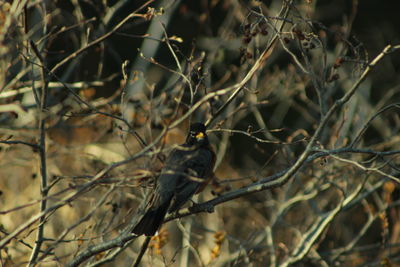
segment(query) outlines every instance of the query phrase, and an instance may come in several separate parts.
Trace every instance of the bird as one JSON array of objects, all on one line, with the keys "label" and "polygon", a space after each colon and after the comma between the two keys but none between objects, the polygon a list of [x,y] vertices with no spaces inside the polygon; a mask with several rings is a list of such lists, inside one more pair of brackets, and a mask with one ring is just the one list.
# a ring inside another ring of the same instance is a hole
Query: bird
[{"label": "bird", "polygon": [[155,188],[149,198],[145,208],[144,214],[135,226],[131,232],[137,235],[154,236],[158,231],[162,224],[167,213],[173,213],[180,209],[193,195],[201,192],[206,186],[213,176],[213,170],[215,163],[216,156],[210,144],[206,131],[206,126],[202,123],[197,122],[191,125],[185,142],[173,150],[167,158],[164,167],[162,168],[161,173],[156,182]]}]

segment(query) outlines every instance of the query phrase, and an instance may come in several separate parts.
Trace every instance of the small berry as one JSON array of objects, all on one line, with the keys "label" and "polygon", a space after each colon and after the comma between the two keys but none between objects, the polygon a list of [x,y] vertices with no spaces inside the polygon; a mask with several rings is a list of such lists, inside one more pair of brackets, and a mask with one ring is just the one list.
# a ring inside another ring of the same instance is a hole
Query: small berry
[{"label": "small berry", "polygon": [[247,44],[251,42],[252,38],[250,36],[246,36],[242,38],[244,39],[242,41]]}]

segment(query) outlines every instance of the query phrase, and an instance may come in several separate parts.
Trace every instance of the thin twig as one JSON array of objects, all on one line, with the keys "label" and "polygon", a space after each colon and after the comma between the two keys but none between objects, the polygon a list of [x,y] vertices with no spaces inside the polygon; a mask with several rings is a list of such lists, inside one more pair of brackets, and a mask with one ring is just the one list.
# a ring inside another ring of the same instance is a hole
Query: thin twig
[{"label": "thin twig", "polygon": [[[47,172],[46,149],[46,131],[45,127],[46,121],[47,97],[48,91],[48,79],[47,72],[45,66],[45,62],[34,42],[30,41],[31,48],[37,57],[40,61],[42,66],[41,71],[42,82],[42,86],[40,98],[40,103],[36,104],[41,108],[38,110],[39,118],[39,144],[38,144],[40,160],[40,165],[41,183],[40,188],[41,194],[40,211],[41,213],[45,211],[47,207],[47,196],[48,192],[47,181]],[[43,242],[43,238],[46,216],[44,215],[40,217],[37,232],[36,242],[29,261],[29,266],[33,266],[38,256]]]},{"label": "thin twig", "polygon": [[8,141],[10,140],[0,140],[0,143],[5,144],[12,145],[17,144],[21,144],[29,146],[35,149],[39,149],[39,145],[37,144],[27,142],[23,141],[15,140]]},{"label": "thin twig", "polygon": [[96,45],[102,42],[108,38],[114,33],[120,29],[124,24],[132,18],[135,17],[143,17],[143,15],[137,13],[156,0],[150,0],[146,2],[141,6],[126,17],[111,30],[97,39],[87,44],[86,46],[79,49],[68,56],[55,65],[50,71],[51,73],[55,73],[59,68],[72,59],[83,53],[83,52]]},{"label": "thin twig", "polygon": [[[197,204],[190,208],[181,209],[178,213],[168,215],[164,221],[164,223],[175,219],[184,217],[203,212],[213,212],[215,206],[244,196],[276,187],[280,185],[277,181],[285,182],[280,179],[292,168],[289,168],[269,176],[249,185],[233,191],[229,192],[205,202]],[[128,229],[132,226],[127,226],[127,229],[121,232],[121,235],[116,238],[88,248],[79,254],[70,262],[68,266],[77,266],[94,255],[107,250],[118,247],[121,247],[121,242],[126,242],[136,238]],[[340,150],[326,151],[314,153],[313,155],[308,156],[304,163],[312,162],[319,158],[326,157],[331,152],[336,154],[341,153],[374,153],[370,150],[363,150],[355,149],[354,151],[350,148],[344,148]],[[346,205],[353,205],[352,201]],[[400,154],[399,150],[396,154]],[[379,154],[383,152],[375,152]]]},{"label": "thin twig", "polygon": [[[310,155],[313,151],[314,146],[321,133],[334,113],[346,103],[352,97],[359,86],[376,64],[387,54],[392,51],[392,46],[387,46],[371,63],[349,91],[340,99],[336,101],[321,120],[318,127],[313,135],[304,151],[291,168],[274,174],[248,186],[230,192],[206,202],[196,205],[189,209],[184,209],[180,212],[176,214],[170,215],[165,219],[165,222],[178,218],[201,212],[212,212],[215,206],[222,203],[250,194],[279,186],[289,181],[304,164],[312,161],[319,157],[327,156],[327,152],[320,152]],[[71,262],[69,266],[77,266],[85,260],[98,253],[116,247],[120,245],[121,240],[130,240],[133,238],[131,233],[125,231],[122,235],[117,238],[89,248],[81,253]],[[208,100],[218,95],[222,95],[232,90],[238,90],[237,85],[207,94],[199,101],[189,109],[187,113],[169,125],[168,129],[171,129],[179,124],[204,103]],[[321,223],[325,224],[330,221],[332,217],[330,213]],[[324,220],[329,219],[328,221]]]},{"label": "thin twig", "polygon": [[[43,216],[52,212],[75,200],[79,196],[91,188],[96,184],[108,173],[112,170],[118,167],[128,163],[139,158],[146,156],[151,156],[159,153],[159,150],[151,151],[153,147],[157,145],[165,134],[168,129],[164,129],[156,139],[150,144],[134,155],[122,161],[117,162],[112,164],[108,166],[102,170],[92,178],[92,180],[83,185],[81,185],[78,189],[46,209],[39,213],[30,217],[27,221],[20,225],[11,233],[7,236],[0,240],[0,249],[3,249],[8,243],[22,232],[32,225]],[[126,240],[133,239],[128,237]]]},{"label": "thin twig", "polygon": [[120,182],[116,184],[112,184],[111,186],[101,197],[88,213],[80,218],[79,220],[63,231],[57,239],[46,249],[41,256],[37,261],[38,263],[42,260],[56,248],[57,244],[59,244],[71,230],[79,226],[85,221],[89,220],[96,210],[106,201],[110,194],[114,191],[117,186],[117,185],[122,183],[122,181],[120,181]]},{"label": "thin twig", "polygon": [[352,147],[356,145],[359,141],[363,134],[369,126],[374,119],[387,110],[388,110],[395,107],[396,108],[400,108],[400,103],[394,103],[385,107],[380,110],[375,114],[365,123],[363,127],[357,134],[353,141],[351,142],[350,147]]},{"label": "thin twig", "polygon": [[[234,90],[233,92],[221,107],[206,121],[205,125],[208,126],[212,123],[214,119],[220,115],[226,108],[236,97],[239,94],[246,84],[253,76],[262,66],[265,61],[271,54],[277,42],[279,34],[275,34],[269,44],[264,50],[258,58],[252,67],[248,72],[244,78],[238,83],[225,89],[231,88]],[[288,15],[293,1],[289,1],[286,3],[285,1],[284,7],[281,13],[285,19]],[[282,20],[281,26],[279,27],[279,31],[281,31],[285,24],[285,20]]]}]

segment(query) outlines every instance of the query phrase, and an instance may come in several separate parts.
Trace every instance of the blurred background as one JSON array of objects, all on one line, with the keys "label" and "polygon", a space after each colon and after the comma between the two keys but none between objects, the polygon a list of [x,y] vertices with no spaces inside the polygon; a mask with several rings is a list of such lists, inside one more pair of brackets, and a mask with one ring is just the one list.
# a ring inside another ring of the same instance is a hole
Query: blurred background
[{"label": "blurred background", "polygon": [[[39,1],[0,1],[0,135],[0,241],[38,213],[44,198],[50,208],[90,183],[99,172],[117,162],[122,162],[73,198],[45,215],[41,248],[32,261],[32,253],[38,230],[38,223],[27,226],[10,242],[0,247],[1,265],[8,266],[35,264],[42,266],[63,266],[89,247],[118,236],[152,187],[172,145],[184,142],[190,121],[209,122],[208,135],[217,155],[216,180],[195,202],[202,202],[260,181],[292,166],[304,150],[320,121],[332,105],[352,88],[371,61],[388,45],[400,45],[400,21],[393,1],[287,1],[185,0],[135,1],[79,0]],[[325,126],[315,146],[315,157],[304,164],[294,177],[279,187],[245,195],[217,206],[214,213],[200,213],[165,224],[157,237],[153,238],[142,261],[142,266],[393,266],[400,264],[399,162],[400,94],[400,53],[397,49],[381,59],[347,103],[333,114]],[[143,239],[137,239],[115,257],[108,250],[91,257],[85,264],[94,266],[109,256],[112,265],[129,266],[137,258]],[[231,100],[232,90],[214,97],[207,97],[221,89],[228,89],[244,80],[245,84]],[[45,158],[39,154],[41,120],[45,126]],[[44,196],[41,165],[46,160],[47,192]],[[159,152],[138,154],[148,143],[160,148]],[[250,80],[245,76],[253,68],[257,68]],[[44,104],[42,89],[47,86],[47,96]],[[163,129],[171,124],[175,126],[164,134]],[[192,113],[192,108],[199,102],[203,103]]]}]

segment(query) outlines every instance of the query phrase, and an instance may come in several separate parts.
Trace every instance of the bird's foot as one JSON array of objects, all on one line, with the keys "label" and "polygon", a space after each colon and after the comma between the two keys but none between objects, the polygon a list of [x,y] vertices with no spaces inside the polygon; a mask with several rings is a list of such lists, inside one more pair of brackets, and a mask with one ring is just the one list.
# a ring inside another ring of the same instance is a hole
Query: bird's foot
[{"label": "bird's foot", "polygon": [[205,206],[205,210],[209,213],[213,213],[215,211],[214,206],[215,205],[209,204]]},{"label": "bird's foot", "polygon": [[209,213],[213,213],[215,211],[214,206],[215,205],[209,204],[196,204],[189,207],[189,211],[191,212],[195,212],[204,211]]}]

